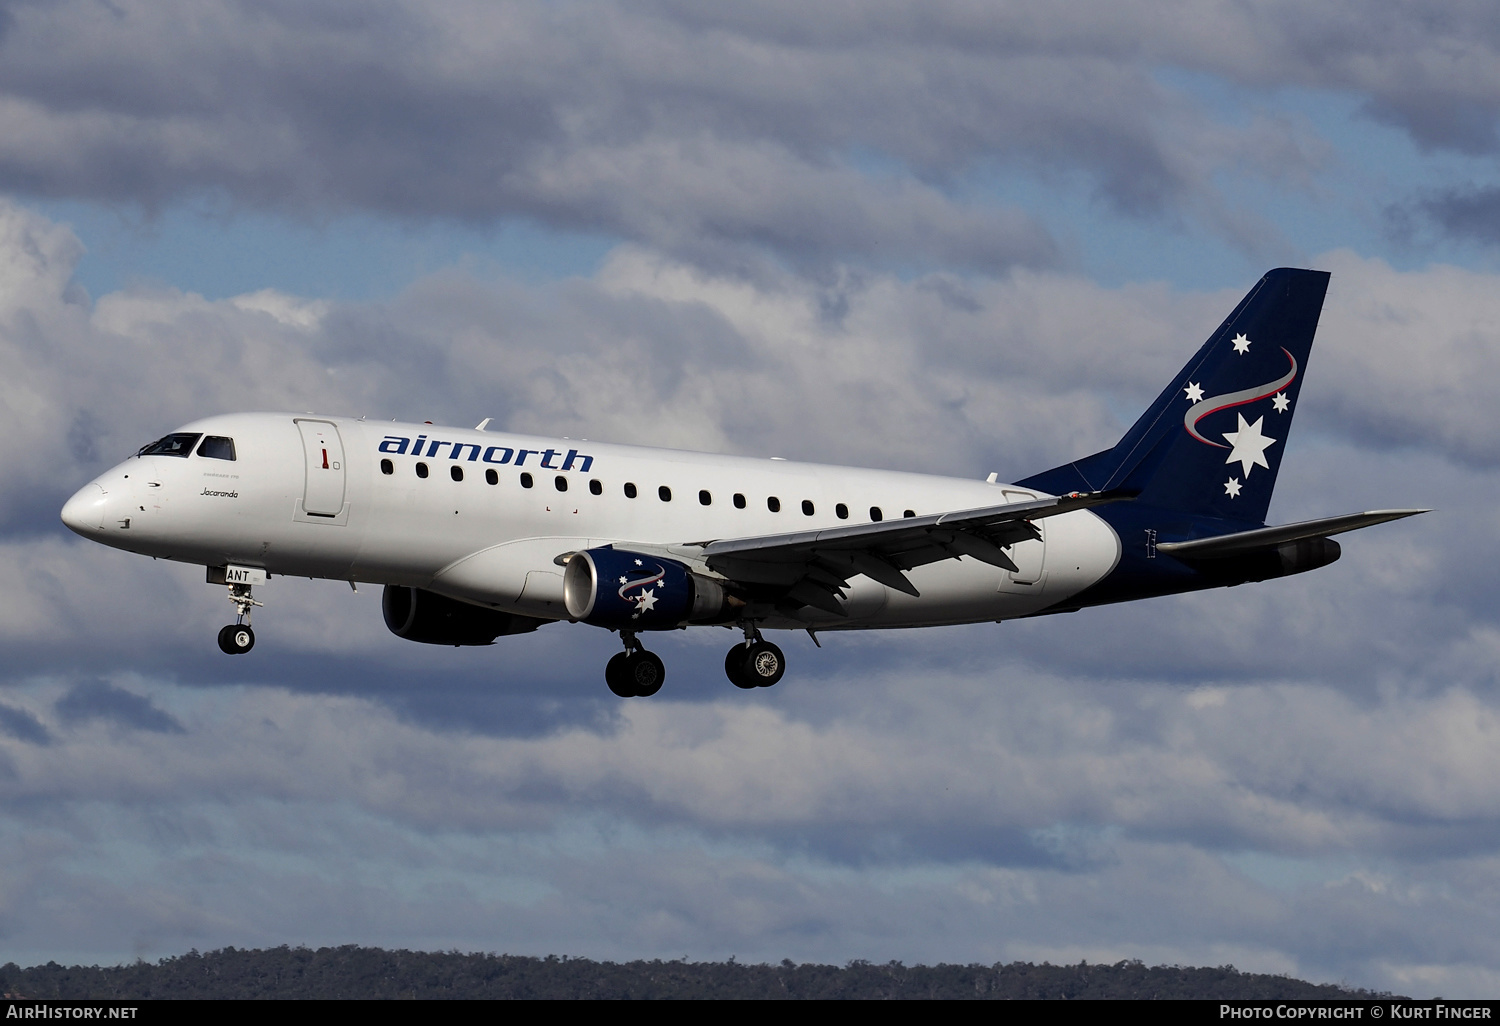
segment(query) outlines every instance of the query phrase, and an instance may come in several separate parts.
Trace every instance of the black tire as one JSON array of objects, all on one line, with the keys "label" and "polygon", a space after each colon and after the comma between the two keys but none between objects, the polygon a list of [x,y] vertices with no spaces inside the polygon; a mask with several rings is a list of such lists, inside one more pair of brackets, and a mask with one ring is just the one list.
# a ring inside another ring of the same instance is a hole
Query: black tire
[{"label": "black tire", "polygon": [[653,653],[642,649],[638,649],[628,658],[629,676],[634,688],[634,694],[638,697],[649,697],[657,693],[661,688],[665,678],[665,668],[661,659]]},{"label": "black tire", "polygon": [[725,673],[731,683],[738,688],[745,689],[752,689],[759,686],[757,682],[749,678],[745,671],[745,665],[749,649],[742,643],[734,646],[726,653],[725,664]]},{"label": "black tire", "polygon": [[218,645],[225,654],[234,655],[248,653],[253,647],[255,639],[253,630],[247,625],[230,624],[222,628],[218,635]]},{"label": "black tire", "polygon": [[605,672],[606,683],[612,693],[619,697],[624,698],[636,697],[634,682],[628,670],[628,654],[621,651],[611,658],[606,665]]},{"label": "black tire", "polygon": [[745,654],[742,672],[746,680],[752,682],[750,686],[765,687],[773,686],[781,680],[786,668],[785,656],[778,646],[766,641],[760,640],[751,644]]}]

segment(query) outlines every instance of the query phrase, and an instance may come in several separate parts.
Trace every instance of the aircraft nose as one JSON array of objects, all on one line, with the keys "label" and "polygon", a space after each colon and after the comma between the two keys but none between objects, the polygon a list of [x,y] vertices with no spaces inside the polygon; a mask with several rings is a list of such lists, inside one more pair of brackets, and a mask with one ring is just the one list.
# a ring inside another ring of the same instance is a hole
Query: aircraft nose
[{"label": "aircraft nose", "polygon": [[102,529],[106,510],[107,495],[103,487],[96,483],[90,483],[82,488],[69,499],[62,509],[61,518],[64,524],[74,532],[85,535],[98,532]]}]

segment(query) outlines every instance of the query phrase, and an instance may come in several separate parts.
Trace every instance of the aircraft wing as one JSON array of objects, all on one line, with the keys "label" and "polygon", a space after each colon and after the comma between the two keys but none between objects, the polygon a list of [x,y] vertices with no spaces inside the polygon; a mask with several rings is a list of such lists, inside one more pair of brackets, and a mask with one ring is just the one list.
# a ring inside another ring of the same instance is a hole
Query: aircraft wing
[{"label": "aircraft wing", "polygon": [[1322,538],[1431,511],[1424,509],[1396,509],[1371,511],[1199,539],[1176,542],[1163,542],[1156,545],[1157,553],[1192,559],[1211,559],[1231,556],[1310,538]]},{"label": "aircraft wing", "polygon": [[1134,491],[1074,493],[987,507],[797,533],[689,543],[702,549],[702,557],[712,570],[740,583],[765,586],[778,596],[778,605],[810,606],[842,615],[842,593],[850,578],[862,575],[916,598],[920,594],[904,574],[909,569],[941,560],[968,556],[1014,572],[1018,568],[1006,550],[1013,544],[1041,537],[1031,521],[1080,509],[1134,498]]}]

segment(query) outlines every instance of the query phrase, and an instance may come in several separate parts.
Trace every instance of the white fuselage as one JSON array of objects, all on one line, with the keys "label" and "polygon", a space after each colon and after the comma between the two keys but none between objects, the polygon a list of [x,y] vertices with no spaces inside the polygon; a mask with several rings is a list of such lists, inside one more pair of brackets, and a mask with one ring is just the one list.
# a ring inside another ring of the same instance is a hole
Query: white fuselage
[{"label": "white fuselage", "polygon": [[[291,414],[241,414],[206,418],[178,430],[233,439],[234,460],[154,454],[126,460],[81,489],[63,510],[64,522],[81,535],[129,551],[206,566],[249,565],[272,573],[416,587],[523,616],[565,619],[560,555],[610,543],[694,562],[693,542],[795,532],[987,506],[1037,497],[1037,492],[1002,484],[913,474],[512,435],[505,433]],[[908,573],[920,599],[858,576],[851,582],[846,617],[804,608],[796,619],[768,620],[765,627],[872,628],[999,620],[1029,615],[1064,602],[1107,575],[1120,557],[1120,541],[1104,520],[1082,509],[1036,521],[1044,537],[1014,545],[1015,572],[965,557],[920,566]]]}]

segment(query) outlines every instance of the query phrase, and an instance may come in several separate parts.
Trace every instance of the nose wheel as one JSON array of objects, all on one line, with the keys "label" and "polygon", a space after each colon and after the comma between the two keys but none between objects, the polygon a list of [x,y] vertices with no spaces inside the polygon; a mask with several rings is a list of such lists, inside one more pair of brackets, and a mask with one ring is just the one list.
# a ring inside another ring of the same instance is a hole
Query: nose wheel
[{"label": "nose wheel", "polygon": [[746,643],[737,645],[730,649],[725,658],[725,670],[727,678],[737,687],[748,690],[759,687],[770,687],[779,682],[785,673],[786,663],[782,650],[774,644],[764,640],[756,631]]},{"label": "nose wheel", "polygon": [[249,652],[253,646],[255,639],[253,629],[247,624],[233,624],[223,627],[218,633],[218,644],[222,652],[230,655],[243,654]]},{"label": "nose wheel", "polygon": [[665,678],[665,666],[659,657],[641,647],[632,632],[622,632],[622,639],[626,645],[626,651],[617,654],[608,661],[605,671],[606,683],[612,693],[621,698],[650,697],[660,690]]}]

